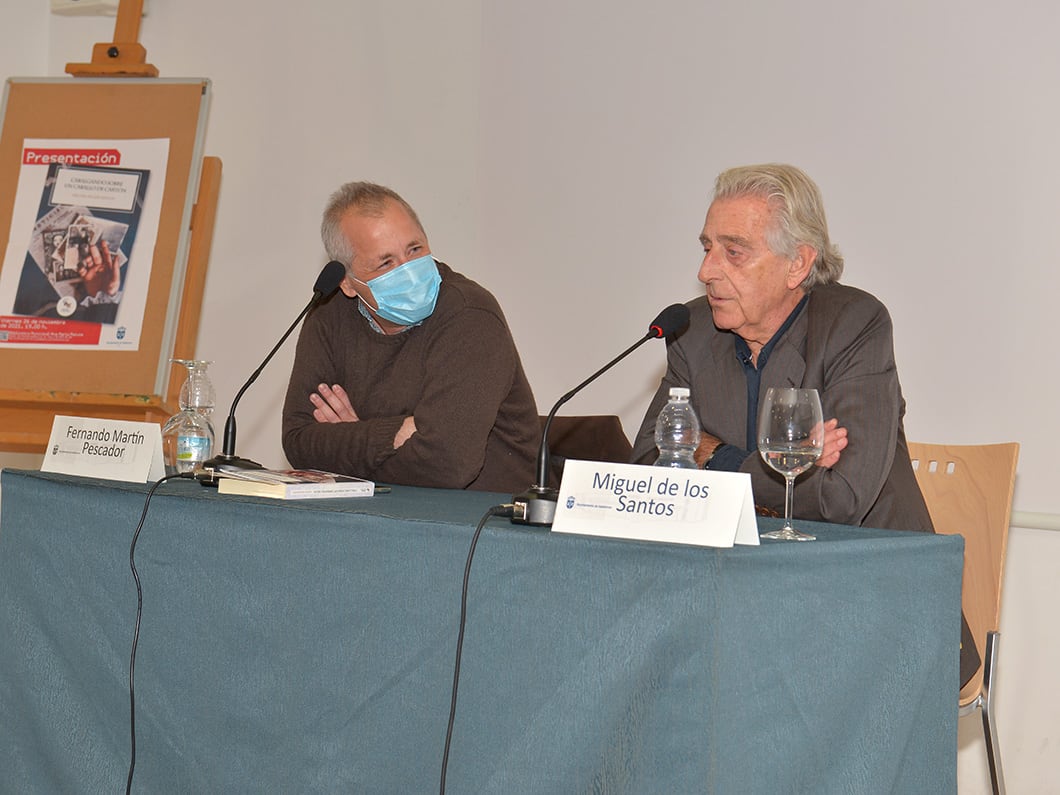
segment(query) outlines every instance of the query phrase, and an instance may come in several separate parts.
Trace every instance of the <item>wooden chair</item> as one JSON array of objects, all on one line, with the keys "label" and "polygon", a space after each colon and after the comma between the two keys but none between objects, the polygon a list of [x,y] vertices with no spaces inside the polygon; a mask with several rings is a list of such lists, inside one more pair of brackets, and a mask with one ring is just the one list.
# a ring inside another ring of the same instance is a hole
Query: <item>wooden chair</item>
[{"label": "wooden chair", "polygon": [[961,690],[959,696],[959,712],[961,716],[980,710],[993,793],[1004,793],[1004,781],[993,711],[992,695],[998,655],[1001,586],[1019,447],[1017,443],[959,446],[926,444],[910,442],[908,446],[916,477],[925,499],[937,533],[964,535],[965,542],[962,601],[964,614],[977,643],[982,643],[983,665]]},{"label": "wooden chair", "polygon": [[[554,416],[548,433],[550,486],[558,488],[565,461],[569,458],[585,460],[629,463],[632,447],[618,417],[613,415],[589,415],[585,416]],[[539,417],[543,429],[546,417]]]}]

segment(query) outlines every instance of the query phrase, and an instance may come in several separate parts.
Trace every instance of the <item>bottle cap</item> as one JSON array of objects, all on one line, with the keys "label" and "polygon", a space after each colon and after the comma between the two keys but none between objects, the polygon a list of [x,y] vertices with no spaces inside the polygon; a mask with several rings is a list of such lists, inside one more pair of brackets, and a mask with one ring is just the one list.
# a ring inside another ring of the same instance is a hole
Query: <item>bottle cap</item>
[{"label": "bottle cap", "polygon": [[690,390],[686,387],[670,387],[669,394],[670,398],[688,398],[690,395]]}]

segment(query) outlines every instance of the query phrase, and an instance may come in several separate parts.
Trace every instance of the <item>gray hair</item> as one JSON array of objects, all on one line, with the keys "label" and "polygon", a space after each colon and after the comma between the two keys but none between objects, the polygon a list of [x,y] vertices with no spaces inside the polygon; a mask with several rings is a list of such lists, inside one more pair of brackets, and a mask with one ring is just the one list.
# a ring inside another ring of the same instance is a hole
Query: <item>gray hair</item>
[{"label": "gray hair", "polygon": [[772,223],[766,234],[767,244],[776,255],[795,257],[798,245],[809,245],[817,251],[817,255],[802,286],[808,293],[815,285],[838,282],[843,270],[843,258],[836,246],[830,242],[822,198],[818,187],[809,176],[796,167],[784,164],[763,164],[733,168],[720,173],[716,180],[714,199],[726,199],[747,196],[758,196],[766,199],[772,211]]},{"label": "gray hair", "polygon": [[321,237],[329,258],[341,262],[348,267],[351,265],[354,255],[351,245],[341,230],[341,220],[351,209],[361,215],[378,217],[383,214],[386,204],[390,201],[400,204],[423,232],[423,226],[413,208],[398,194],[390,188],[369,182],[350,182],[343,185],[331,195],[324,211],[321,226]]}]

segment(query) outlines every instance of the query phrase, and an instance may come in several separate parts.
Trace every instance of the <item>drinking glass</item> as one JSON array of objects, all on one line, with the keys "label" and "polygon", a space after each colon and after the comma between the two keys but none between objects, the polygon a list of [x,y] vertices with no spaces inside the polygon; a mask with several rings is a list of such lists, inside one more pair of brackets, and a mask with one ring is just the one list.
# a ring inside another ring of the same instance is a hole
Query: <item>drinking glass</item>
[{"label": "drinking glass", "polygon": [[796,530],[792,525],[793,490],[795,478],[813,465],[822,454],[824,439],[824,427],[822,409],[817,390],[780,387],[769,387],[760,406],[758,422],[758,447],[763,460],[785,478],[785,523],[781,529],[762,534],[762,538],[785,540],[814,540],[815,536]]},{"label": "drinking glass", "polygon": [[178,400],[180,411],[168,419],[162,429],[163,458],[167,475],[196,471],[211,456],[215,437],[211,417],[215,402],[215,392],[207,372],[209,361],[197,360],[171,359],[174,364],[180,364],[187,368],[187,377],[181,388]]}]

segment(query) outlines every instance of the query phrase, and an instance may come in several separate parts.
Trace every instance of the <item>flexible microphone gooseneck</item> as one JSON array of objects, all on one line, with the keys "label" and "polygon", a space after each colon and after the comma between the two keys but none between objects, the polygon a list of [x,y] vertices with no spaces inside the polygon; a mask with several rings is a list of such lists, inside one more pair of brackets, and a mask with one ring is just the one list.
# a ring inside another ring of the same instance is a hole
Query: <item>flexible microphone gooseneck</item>
[{"label": "flexible microphone gooseneck", "polygon": [[339,287],[346,274],[345,265],[334,260],[327,263],[318,276],[313,288],[313,296],[298,316],[235,396],[225,423],[223,438],[222,453],[204,462],[201,470],[197,477],[204,485],[217,485],[216,468],[221,465],[234,466],[247,469],[261,469],[261,465],[253,461],[235,456],[236,434],[236,425],[235,414],[238,403],[245,392],[258,377],[275,354],[308,312],[319,303],[333,294]]},{"label": "flexible microphone gooseneck", "polygon": [[548,434],[553,419],[559,408],[585,387],[631,353],[646,341],[666,337],[681,332],[688,326],[690,313],[685,304],[673,304],[662,310],[649,326],[648,332],[639,340],[605,365],[584,381],[559,398],[547,416],[542,433],[537,462],[537,481],[525,492],[513,496],[514,513],[511,520],[514,523],[544,526],[552,526],[558,500],[558,490],[548,486],[549,455]]}]

